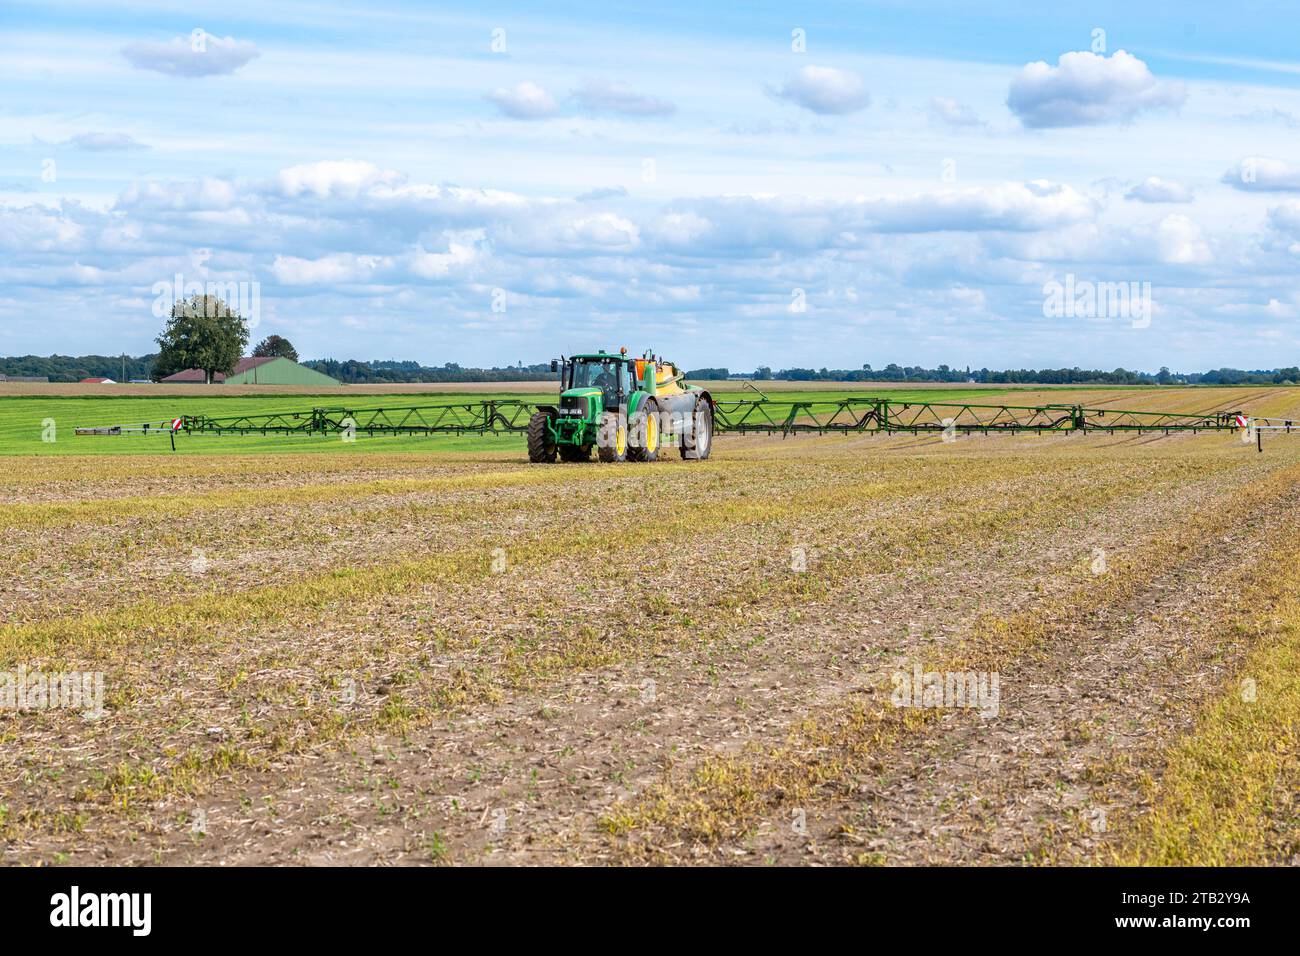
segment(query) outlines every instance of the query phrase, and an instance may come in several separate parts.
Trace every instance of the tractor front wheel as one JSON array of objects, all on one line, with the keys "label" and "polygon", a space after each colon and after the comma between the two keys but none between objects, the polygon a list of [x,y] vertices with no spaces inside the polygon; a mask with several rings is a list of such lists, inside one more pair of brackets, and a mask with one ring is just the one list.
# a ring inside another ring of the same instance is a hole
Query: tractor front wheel
[{"label": "tractor front wheel", "polygon": [[527,444],[530,463],[553,463],[556,458],[556,445],[552,437],[549,424],[550,416],[546,411],[539,411],[534,413],[530,419],[527,431]]},{"label": "tractor front wheel", "polygon": [[559,455],[562,461],[568,463],[585,462],[590,460],[593,446],[590,444],[580,446],[574,445],[563,445],[559,446]]},{"label": "tractor front wheel", "polygon": [[627,424],[616,411],[603,413],[597,436],[597,452],[599,460],[606,463],[627,461],[628,455]]}]

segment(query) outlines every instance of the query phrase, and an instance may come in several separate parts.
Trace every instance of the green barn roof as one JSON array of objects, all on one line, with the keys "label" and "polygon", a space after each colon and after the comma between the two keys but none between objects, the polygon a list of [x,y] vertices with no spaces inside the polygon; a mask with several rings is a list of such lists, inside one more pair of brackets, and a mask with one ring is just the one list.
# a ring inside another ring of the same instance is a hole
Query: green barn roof
[{"label": "green barn roof", "polygon": [[225,384],[265,384],[288,385],[326,386],[340,385],[339,381],[327,375],[282,357],[266,357],[241,360],[232,374],[225,378]]},{"label": "green barn roof", "polygon": [[[320,386],[341,384],[338,380],[284,358],[276,357],[243,357],[237,364],[229,376],[217,373],[213,380],[218,383],[253,384],[276,384]],[[199,369],[188,369],[163,378],[161,382],[203,384],[206,380],[206,373]]]}]

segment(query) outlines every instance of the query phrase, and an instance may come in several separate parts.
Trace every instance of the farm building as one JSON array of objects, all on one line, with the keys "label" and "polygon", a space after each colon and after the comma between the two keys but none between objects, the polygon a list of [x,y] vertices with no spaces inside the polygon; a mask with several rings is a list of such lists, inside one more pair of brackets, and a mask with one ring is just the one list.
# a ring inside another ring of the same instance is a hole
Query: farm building
[{"label": "farm building", "polygon": [[116,384],[116,382],[110,378],[102,377],[88,377],[80,380],[80,384]]},{"label": "farm building", "polygon": [[[341,384],[338,380],[282,357],[243,357],[229,376],[218,373],[214,378],[215,382],[231,384],[264,384],[318,386],[335,386]],[[164,378],[161,382],[204,384],[207,379],[202,369],[189,369]]]}]

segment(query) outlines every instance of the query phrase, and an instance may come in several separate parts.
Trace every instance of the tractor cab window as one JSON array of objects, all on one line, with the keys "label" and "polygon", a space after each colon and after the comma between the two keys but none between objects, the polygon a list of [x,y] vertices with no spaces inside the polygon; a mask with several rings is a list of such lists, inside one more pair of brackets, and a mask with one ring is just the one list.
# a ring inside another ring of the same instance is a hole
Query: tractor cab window
[{"label": "tractor cab window", "polygon": [[570,387],[575,388],[595,387],[601,389],[605,407],[614,409],[619,403],[620,388],[626,395],[628,378],[626,363],[607,359],[578,361],[574,363]]}]

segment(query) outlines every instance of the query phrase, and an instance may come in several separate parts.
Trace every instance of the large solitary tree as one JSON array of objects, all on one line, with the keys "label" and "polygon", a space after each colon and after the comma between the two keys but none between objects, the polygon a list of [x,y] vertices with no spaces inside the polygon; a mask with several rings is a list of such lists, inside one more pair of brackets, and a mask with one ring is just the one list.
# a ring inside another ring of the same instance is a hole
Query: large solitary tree
[{"label": "large solitary tree", "polygon": [[299,358],[298,353],[290,341],[278,335],[273,334],[263,339],[254,349],[252,353],[253,357],[276,357],[285,358],[296,363]]},{"label": "large solitary tree", "polygon": [[154,380],[191,368],[205,371],[205,381],[210,384],[217,374],[229,375],[242,356],[249,339],[249,332],[245,320],[218,296],[195,295],[190,298],[175,302],[165,329],[157,339],[160,351],[154,367]]}]

